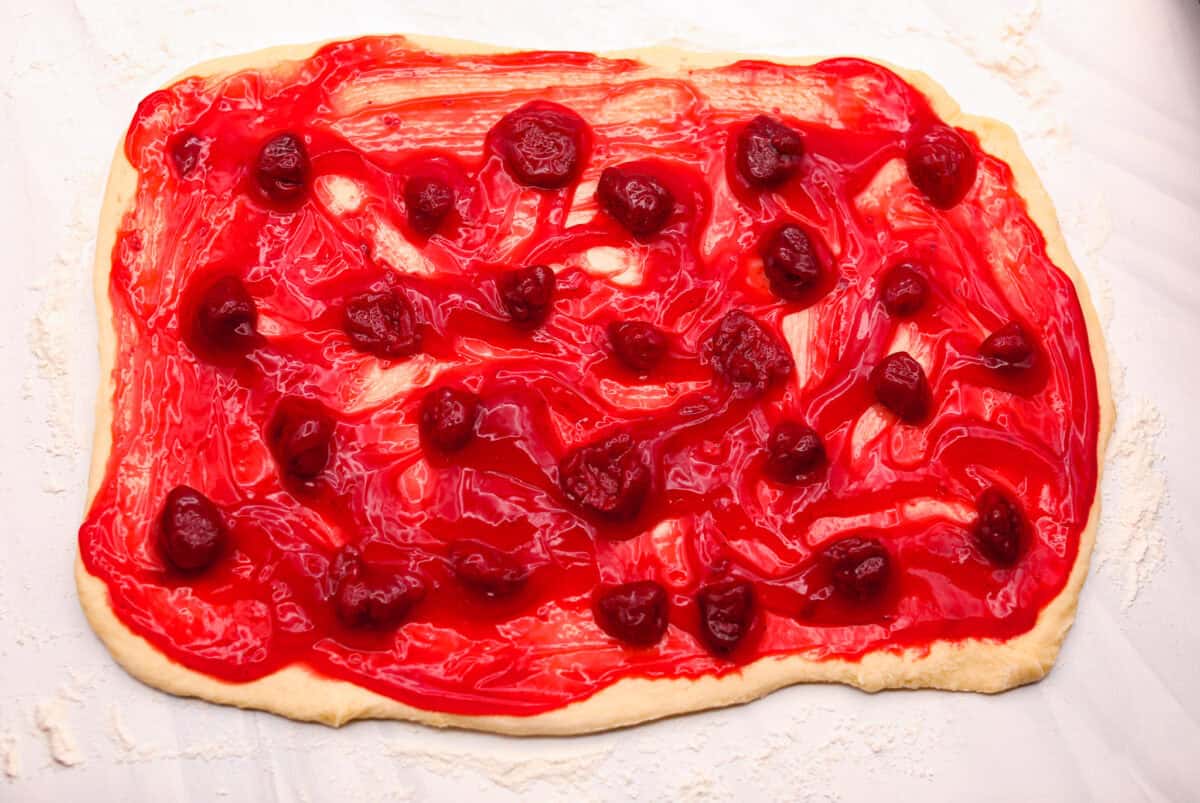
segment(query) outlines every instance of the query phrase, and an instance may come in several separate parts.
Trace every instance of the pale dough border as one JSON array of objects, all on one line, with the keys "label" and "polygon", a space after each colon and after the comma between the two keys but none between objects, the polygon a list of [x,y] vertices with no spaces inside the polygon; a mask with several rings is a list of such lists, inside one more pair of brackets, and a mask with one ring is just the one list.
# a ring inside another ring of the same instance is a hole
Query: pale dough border
[{"label": "pale dough border", "polygon": [[[793,683],[840,682],[871,692],[887,688],[933,688],[994,693],[1041,679],[1050,670],[1073,619],[1094,543],[1100,502],[1098,490],[1073,568],[1063,591],[1042,610],[1033,630],[1002,643],[979,640],[934,643],[926,654],[873,652],[858,661],[814,660],[799,656],[764,658],[726,676],[689,679],[623,679],[586,699],[557,710],[527,717],[452,715],[415,708],[350,683],[320,676],[302,667],[290,667],[249,683],[229,683],[189,669],[171,660],[130,629],[112,613],[106,583],[88,573],[77,556],[76,577],[81,604],[89,622],[116,659],[136,679],[168,692],[335,726],[360,718],[394,719],[510,734],[574,734],[603,730],[692,711],[743,703]],[[928,96],[938,116],[950,123],[976,132],[985,150],[1011,165],[1019,193],[1026,199],[1029,215],[1046,236],[1048,256],[1074,283],[1087,325],[1101,404],[1097,467],[1101,470],[1114,416],[1102,330],[1083,279],[1070,256],[1051,201],[1010,127],[993,120],[964,114],[944,90],[924,74],[884,64]],[[120,222],[133,197],[137,178],[121,147],[117,147],[100,218],[95,269],[95,283],[102,382],[97,402],[96,428],[88,498],[89,506],[103,478],[110,450],[115,339],[108,290],[111,252]],[[277,47],[200,64],[181,76],[215,76],[309,56],[323,43]],[[665,46],[600,55],[634,58],[665,72],[725,64],[749,56],[727,53],[692,53]],[[511,51],[468,41],[409,35],[415,46],[451,53]],[[804,64],[818,60],[771,59],[777,63]]]}]

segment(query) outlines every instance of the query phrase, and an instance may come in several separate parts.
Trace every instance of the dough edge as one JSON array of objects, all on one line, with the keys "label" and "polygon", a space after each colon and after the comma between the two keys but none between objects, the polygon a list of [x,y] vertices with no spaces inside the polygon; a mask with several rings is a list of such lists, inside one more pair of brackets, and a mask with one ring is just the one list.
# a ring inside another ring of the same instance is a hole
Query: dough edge
[{"label": "dough edge", "polygon": [[[76,550],[75,574],[81,606],[91,626],[116,660],[135,679],[169,693],[336,726],[358,719],[392,719],[513,735],[567,735],[602,731],[689,712],[746,703],[787,685],[802,683],[842,683],[870,692],[895,688],[924,688],[995,693],[1040,680],[1050,671],[1072,622],[1093,549],[1100,512],[1099,484],[1108,440],[1115,417],[1102,330],[1084,280],[1069,253],[1052,203],[1011,127],[992,119],[963,114],[952,98],[926,74],[869,59],[893,71],[927,96],[936,113],[946,122],[975,132],[983,148],[1011,166],[1018,193],[1026,200],[1029,215],[1045,235],[1048,257],[1072,280],[1083,312],[1097,381],[1099,412],[1097,489],[1072,570],[1062,590],[1041,612],[1032,630],[1003,642],[978,639],[934,642],[927,651],[872,651],[858,661],[816,660],[799,655],[765,657],[726,675],[684,679],[624,678],[584,699],[552,711],[526,716],[482,716],[450,714],[416,708],[343,680],[324,677],[302,666],[290,666],[254,681],[233,684],[187,668],[166,656],[126,626],[113,612],[106,583],[88,572]],[[94,275],[101,374],[87,503],[89,508],[104,476],[110,456],[115,338],[108,292],[111,255],[120,223],[133,197],[138,176],[125,157],[122,138],[114,157],[100,217]],[[598,55],[633,58],[664,72],[718,66],[749,57],[796,65],[815,63],[821,58],[787,59],[718,52],[690,52],[663,45]],[[172,81],[195,75],[213,76],[306,58],[328,42],[274,47],[199,64]],[[438,37],[403,35],[416,47],[453,54],[515,52],[520,49]]]}]

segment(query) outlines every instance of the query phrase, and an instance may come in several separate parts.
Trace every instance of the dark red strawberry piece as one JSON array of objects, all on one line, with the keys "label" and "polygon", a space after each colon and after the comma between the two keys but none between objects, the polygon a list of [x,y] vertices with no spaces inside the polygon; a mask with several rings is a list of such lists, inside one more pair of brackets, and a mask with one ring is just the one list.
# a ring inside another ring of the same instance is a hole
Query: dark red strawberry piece
[{"label": "dark red strawberry piece", "polygon": [[905,263],[891,268],[883,279],[881,286],[881,300],[890,315],[900,318],[909,317],[917,313],[925,304],[928,293],[928,284],[922,272],[913,265]]},{"label": "dark red strawberry piece", "polygon": [[667,338],[659,328],[643,320],[610,323],[607,331],[611,347],[616,358],[630,370],[640,375],[648,374],[660,363],[668,348]]},{"label": "dark red strawberry piece", "polygon": [[1000,566],[1007,567],[1016,564],[1021,552],[1027,526],[1020,506],[1004,492],[994,486],[983,491],[977,502],[978,517],[973,530],[974,539],[982,552],[990,561]]},{"label": "dark red strawberry piece", "polygon": [[282,133],[276,135],[264,143],[258,155],[254,169],[255,182],[265,197],[277,205],[285,206],[300,202],[308,192],[310,165],[306,149],[300,137],[290,133]]},{"label": "dark red strawberry piece", "polygon": [[752,583],[742,580],[730,580],[702,587],[697,596],[700,618],[700,636],[710,651],[717,655],[726,656],[732,653],[751,631],[756,615],[756,595]]},{"label": "dark red strawberry piece", "polygon": [[501,276],[497,283],[501,302],[513,325],[523,328],[535,328],[543,322],[551,309],[556,287],[556,278],[554,273],[548,266],[537,265],[511,270]]},{"label": "dark red strawberry piece", "polygon": [[202,351],[223,354],[241,354],[253,349],[259,341],[257,326],[258,313],[256,304],[240,279],[233,276],[226,276],[217,280],[203,292],[196,307],[192,323],[190,344]]},{"label": "dark red strawberry piece", "polygon": [[821,551],[822,559],[829,571],[834,588],[841,596],[858,601],[866,601],[876,597],[883,591],[890,574],[890,560],[887,550],[877,539],[862,537],[846,537],[830,544]]},{"label": "dark red strawberry piece", "polygon": [[634,235],[643,238],[655,234],[664,227],[674,208],[674,197],[666,186],[652,176],[622,167],[608,167],[601,174],[596,193],[597,200],[604,211]]},{"label": "dark red strawberry piece", "polygon": [[200,492],[186,485],[181,485],[174,488],[168,493],[159,518],[159,541],[161,549],[169,564],[176,569],[188,572],[198,571],[208,568],[218,557],[227,538],[227,529],[221,514],[215,504]]},{"label": "dark red strawberry piece", "polygon": [[651,473],[634,440],[628,433],[620,432],[578,448],[565,456],[559,466],[559,484],[566,498],[583,510],[607,520],[618,522],[632,520],[640,510],[650,487]]},{"label": "dark red strawberry piece", "polygon": [[718,376],[731,386],[734,395],[741,397],[760,397],[770,387],[786,378],[792,370],[792,358],[785,346],[756,320],[742,310],[732,310],[724,316],[706,344],[705,356]]},{"label": "dark red strawberry piece", "polygon": [[436,177],[423,175],[409,177],[404,186],[404,196],[407,219],[411,228],[418,233],[427,236],[436,232],[454,209],[456,197],[455,190],[451,185]]},{"label": "dark red strawberry piece", "polygon": [[444,453],[460,451],[474,438],[478,411],[478,396],[464,389],[455,387],[443,387],[430,391],[422,400],[419,416],[419,428],[423,439],[426,444]]},{"label": "dark red strawberry piece", "polygon": [[530,575],[528,567],[520,563],[511,555],[482,542],[464,540],[455,542],[449,549],[451,565],[458,579],[466,588],[488,599],[494,599],[512,596],[523,588]]},{"label": "dark red strawberry piece", "polygon": [[602,588],[596,595],[594,606],[595,621],[606,633],[619,640],[635,646],[651,646],[659,642],[665,634],[668,624],[668,601],[666,591],[659,583],[652,581],[640,581]]},{"label": "dark red strawberry piece", "polygon": [[800,132],[767,115],[760,115],[752,120],[742,129],[737,138],[735,160],[738,172],[747,183],[755,187],[766,188],[778,186],[795,174],[801,163],[804,153],[804,143]]},{"label": "dark red strawberry piece", "polygon": [[785,224],[764,240],[760,246],[764,269],[771,291],[781,299],[792,301],[803,299],[820,281],[823,270],[820,259],[808,234],[799,225]]},{"label": "dark red strawberry piece", "polygon": [[324,406],[317,401],[296,396],[286,396],[278,404],[268,426],[267,441],[283,475],[300,480],[311,480],[323,472],[334,451],[333,431],[334,421]]},{"label": "dark red strawberry piece", "polygon": [[876,400],[906,423],[921,423],[928,415],[931,404],[930,389],[923,369],[919,363],[904,351],[889,355],[875,367],[870,376],[870,381]]},{"label": "dark red strawberry piece", "polygon": [[1002,373],[1017,373],[1029,370],[1034,366],[1037,356],[1036,345],[1026,329],[1018,321],[1011,321],[985,339],[980,347],[980,353],[988,367]]},{"label": "dark red strawberry piece", "polygon": [[943,125],[936,125],[922,134],[908,148],[906,159],[909,176],[913,184],[936,208],[949,209],[961,201],[974,185],[977,169],[977,158],[971,146],[961,134],[954,129]]},{"label": "dark red strawberry piece", "polygon": [[783,483],[798,483],[810,478],[826,464],[826,453],[820,436],[809,426],[795,421],[782,421],[773,428],[768,440],[765,472],[770,478]]},{"label": "dark red strawberry piece", "polygon": [[422,338],[414,310],[406,298],[398,292],[386,291],[364,293],[351,298],[347,301],[343,311],[343,328],[353,347],[358,350],[385,359],[396,359],[410,356],[421,350]]},{"label": "dark red strawberry piece", "polygon": [[555,189],[562,188],[576,179],[586,158],[591,143],[587,125],[581,117],[566,107],[546,101],[532,101],[505,116],[493,129],[490,136],[493,146],[502,158],[509,173],[522,184],[543,189]]}]

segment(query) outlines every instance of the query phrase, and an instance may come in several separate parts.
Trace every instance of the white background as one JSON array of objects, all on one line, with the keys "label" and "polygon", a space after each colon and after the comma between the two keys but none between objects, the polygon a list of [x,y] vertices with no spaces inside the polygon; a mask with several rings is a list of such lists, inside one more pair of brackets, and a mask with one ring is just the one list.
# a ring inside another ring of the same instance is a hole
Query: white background
[{"label": "white background", "polygon": [[[0,801],[614,800],[1115,800],[1200,800],[1200,497],[1193,488],[1200,438],[1200,7],[1195,0],[1057,0],[1043,8],[1023,2],[858,2],[487,0],[328,2],[289,0],[0,0],[0,508]],[[407,31],[454,36],[517,46],[596,50],[662,43],[783,55],[864,53],[929,72],[967,109],[1013,123],[1055,198],[1070,244],[1102,309],[1117,376],[1121,424],[1105,483],[1106,516],[1099,538],[1103,563],[1089,581],[1058,667],[1044,682],[997,697],[920,692],[867,695],[844,688],[798,687],[751,705],[588,738],[527,740],[438,732],[397,723],[360,723],[339,731],[169,697],[136,684],[112,663],[78,611],[71,575],[75,531],[81,514],[96,373],[90,283],[91,239],[112,148],[141,97],[193,62],[265,46],[371,32]]]}]

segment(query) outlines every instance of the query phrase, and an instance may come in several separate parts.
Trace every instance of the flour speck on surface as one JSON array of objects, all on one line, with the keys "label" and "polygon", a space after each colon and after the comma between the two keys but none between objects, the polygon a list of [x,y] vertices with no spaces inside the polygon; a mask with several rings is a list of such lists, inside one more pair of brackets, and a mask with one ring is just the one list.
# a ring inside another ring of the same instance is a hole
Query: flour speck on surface
[{"label": "flour speck on surface", "polygon": [[[947,28],[937,33],[941,38],[952,43],[980,67],[1002,80],[1023,100],[1029,113],[1029,121],[1016,126],[1023,140],[1032,139],[1058,146],[1066,146],[1070,141],[1069,129],[1062,117],[1051,108],[1051,101],[1059,92],[1060,86],[1043,64],[1035,39],[1042,17],[1041,0],[1033,0],[1024,8],[1001,19],[987,30]],[[1001,10],[1003,6],[994,6],[993,11]]]},{"label": "flour speck on surface", "polygon": [[588,749],[566,750],[559,748],[535,750],[509,745],[499,750],[484,752],[432,746],[426,738],[420,741],[394,741],[384,746],[384,751],[391,756],[404,759],[437,774],[459,774],[467,772],[482,776],[497,786],[516,793],[524,793],[536,782],[549,782],[577,788],[587,781],[597,767],[611,754],[613,747],[611,743]]},{"label": "flour speck on surface", "polygon": [[67,718],[67,700],[61,696],[45,700],[37,704],[34,713],[34,719],[37,729],[44,734],[51,758],[60,766],[71,767],[81,764],[84,759]]},{"label": "flour speck on surface", "polygon": [[90,398],[80,407],[81,399],[77,393],[82,364],[95,358],[93,349],[87,346],[94,338],[91,328],[82,322],[89,320],[85,305],[90,303],[91,263],[94,241],[90,214],[77,207],[72,222],[62,234],[63,244],[49,267],[30,288],[42,300],[28,327],[28,342],[33,362],[33,375],[26,380],[25,396],[30,399],[34,393],[33,376],[41,381],[45,391],[44,418],[49,437],[39,445],[47,457],[43,490],[51,494],[61,494],[70,489],[64,478],[72,473],[61,469],[79,464],[83,456],[84,436],[80,422],[80,411],[90,410]]},{"label": "flour speck on surface", "polygon": [[1046,73],[1030,39],[1041,19],[1042,11],[1040,0],[1034,0],[1028,6],[1002,20],[997,29],[984,33],[947,32],[948,38],[961,48],[980,66],[1001,77],[1020,95],[1036,105],[1044,104],[1057,90],[1057,85]]},{"label": "flour speck on surface", "polygon": [[[851,769],[859,775],[907,776],[923,782],[934,778],[927,755],[938,749],[948,720],[938,720],[907,709],[900,716],[886,717],[875,715],[860,717],[831,706],[809,706],[781,728],[772,732],[766,749],[741,759],[747,760],[754,769],[756,780],[779,795],[791,794],[791,798],[809,803],[823,803],[840,799],[836,789],[844,787],[839,781],[843,773]],[[787,762],[787,756],[797,756],[797,761]],[[789,768],[781,775],[777,772],[780,767]]]},{"label": "flour speck on surface", "polygon": [[7,780],[12,781],[19,779],[22,774],[21,757],[17,737],[12,733],[0,734],[0,765]]},{"label": "flour speck on surface", "polygon": [[696,771],[673,791],[671,798],[676,803],[704,803],[718,798],[713,777],[704,771]]},{"label": "flour speck on surface", "polygon": [[94,672],[83,671],[71,668],[68,672],[68,681],[59,687],[59,695],[67,700],[74,702],[83,702],[87,692],[95,686],[96,676]]},{"label": "flour speck on surface", "polygon": [[[622,798],[683,801],[787,800],[802,803],[834,803],[851,781],[876,778],[904,778],[909,790],[923,788],[935,778],[935,763],[929,758],[944,749],[945,734],[953,721],[947,716],[929,715],[901,701],[867,717],[848,714],[848,705],[793,704],[806,690],[796,690],[784,704],[774,706],[759,704],[736,710],[740,719],[725,712],[656,725],[623,747],[642,758],[637,772],[628,772],[622,761],[605,765],[614,789],[620,790]],[[637,795],[648,771],[654,777],[657,794]],[[672,751],[663,751],[663,738],[676,746]],[[649,770],[644,764],[652,759],[658,763]]]},{"label": "flour speck on surface", "polygon": [[1161,520],[1168,497],[1166,474],[1157,450],[1157,442],[1165,430],[1161,414],[1152,402],[1143,397],[1120,404],[1115,431],[1106,467],[1112,479],[1107,485],[1115,488],[1103,502],[1102,521],[1097,541],[1095,561],[1098,571],[1110,577],[1120,589],[1122,606],[1128,608],[1134,603],[1162,564],[1165,556],[1165,536]]},{"label": "flour speck on surface", "polygon": [[110,709],[110,734],[113,742],[117,749],[119,761],[128,761],[148,758],[156,752],[154,746],[141,744],[132,734],[125,723],[120,707],[113,705]]}]

